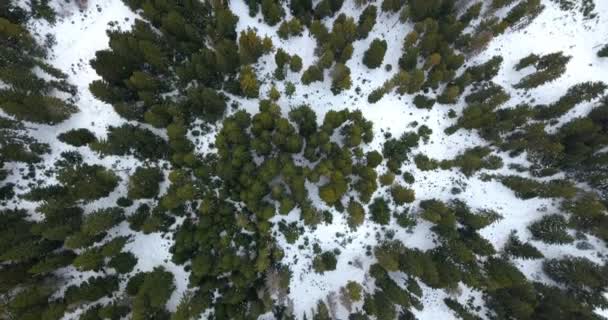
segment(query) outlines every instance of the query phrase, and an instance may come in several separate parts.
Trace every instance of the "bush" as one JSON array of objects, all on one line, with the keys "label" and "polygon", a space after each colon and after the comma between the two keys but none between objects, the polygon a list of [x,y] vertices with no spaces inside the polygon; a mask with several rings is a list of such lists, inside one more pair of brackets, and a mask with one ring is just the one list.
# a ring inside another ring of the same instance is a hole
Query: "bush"
[{"label": "bush", "polygon": [[429,157],[423,154],[418,154],[414,157],[414,161],[418,169],[422,170],[423,171],[429,171],[437,169],[439,167],[439,163],[437,160],[429,158]]},{"label": "bush", "polygon": [[114,257],[109,261],[108,266],[115,269],[119,274],[125,274],[131,272],[137,263],[138,259],[130,252],[121,252]]},{"label": "bush", "polygon": [[356,230],[358,226],[362,224],[365,218],[365,210],[361,204],[355,200],[351,200],[348,205],[347,209],[348,215],[347,221],[350,228]]},{"label": "bush", "polygon": [[79,147],[86,145],[96,140],[95,136],[92,132],[84,128],[79,129],[73,129],[69,131],[62,133],[58,135],[58,139],[63,142],[74,146]]},{"label": "bush", "polygon": [[397,205],[401,205],[406,203],[410,203],[414,201],[415,199],[415,194],[414,190],[404,187],[400,185],[396,185],[391,188],[391,194],[393,198],[393,199]]},{"label": "bush", "polygon": [[112,207],[110,208],[99,209],[93,212],[88,214],[85,218],[81,227],[81,231],[85,233],[85,234],[94,235],[104,232],[116,225],[125,219],[124,210],[118,207]]},{"label": "bush", "polygon": [[301,34],[303,30],[303,26],[299,19],[297,18],[292,18],[291,20],[282,22],[277,32],[280,38],[285,40],[289,38],[291,36],[296,36],[301,35]]},{"label": "bush", "polygon": [[369,47],[365,52],[363,58],[363,62],[368,68],[373,69],[381,66],[387,49],[387,41],[376,38],[371,43]]},{"label": "bush", "polygon": [[303,84],[308,85],[313,82],[318,81],[323,81],[324,77],[323,70],[313,64],[306,69],[302,75],[301,80]]},{"label": "bush", "polygon": [[60,170],[57,179],[61,183],[68,189],[68,193],[72,198],[88,201],[96,200],[100,198],[108,196],[116,187],[120,179],[115,174],[104,167],[99,165],[90,165],[84,164],[76,167],[64,168]]},{"label": "bush", "polygon": [[394,182],[395,178],[395,174],[389,171],[381,175],[379,179],[380,183],[382,186],[386,186],[390,185]]},{"label": "bush", "polygon": [[334,95],[338,94],[344,90],[347,90],[351,88],[352,82],[350,76],[350,69],[345,65],[341,63],[337,63],[331,73],[332,77],[332,81],[331,90]]},{"label": "bush", "polygon": [[166,158],[169,153],[169,147],[166,141],[149,130],[139,126],[129,124],[125,124],[119,127],[109,127],[107,139],[91,143],[90,148],[104,155],[118,155],[123,156],[128,155],[132,155],[139,159],[144,160],[150,159],[155,160]]},{"label": "bush", "polygon": [[566,66],[572,57],[568,56],[564,56],[562,52],[555,52],[557,53],[548,54],[540,57],[532,56],[524,57],[516,67],[517,68],[525,67],[529,65],[533,65],[537,71],[522,78],[518,83],[513,86],[516,88],[525,89],[534,88],[558,78],[566,71]]},{"label": "bush", "polygon": [[542,253],[535,247],[529,243],[523,243],[516,234],[514,230],[510,235],[504,250],[506,253],[515,257],[526,259],[539,259],[544,257]]},{"label": "bush", "polygon": [[359,284],[353,281],[348,281],[346,287],[349,297],[351,301],[360,301],[362,298],[363,287]]},{"label": "bush", "polygon": [[368,5],[363,11],[359,17],[357,28],[357,34],[359,39],[363,39],[367,37],[369,33],[372,29],[376,22],[377,11],[377,7],[374,5]]},{"label": "bush", "polygon": [[336,269],[337,261],[336,255],[331,251],[327,251],[315,257],[313,261],[313,269],[318,273],[323,273],[326,271],[332,271]]},{"label": "bush", "polygon": [[128,186],[128,197],[131,199],[153,198],[157,196],[159,191],[159,183],[164,180],[164,176],[161,170],[155,167],[138,167],[132,175],[131,175]]},{"label": "bush", "polygon": [[289,63],[289,67],[292,72],[299,72],[302,68],[302,59],[296,54],[292,56]]},{"label": "bush", "polygon": [[529,229],[532,234],[534,239],[542,241],[551,244],[564,244],[573,242],[575,239],[566,232],[567,223],[566,219],[560,215],[555,214],[545,216],[539,220],[530,225]]},{"label": "bush", "polygon": [[280,22],[284,14],[283,8],[280,2],[275,0],[261,0],[261,9],[263,17],[265,22],[271,26],[273,26]]},{"label": "bush", "polygon": [[416,95],[413,100],[414,105],[418,108],[421,109],[431,109],[435,103],[436,101],[423,95]]},{"label": "bush", "polygon": [[600,57],[604,58],[608,57],[608,45],[605,45],[599,50],[597,54],[599,58]]},{"label": "bush", "polygon": [[240,73],[239,82],[241,91],[244,96],[248,98],[257,98],[259,95],[259,85],[256,76],[255,72],[251,66],[247,65],[242,68]]},{"label": "bush", "polygon": [[382,225],[386,225],[390,222],[391,212],[389,207],[385,199],[381,198],[375,198],[373,202],[369,205],[369,209],[371,216],[371,220],[377,223]]}]

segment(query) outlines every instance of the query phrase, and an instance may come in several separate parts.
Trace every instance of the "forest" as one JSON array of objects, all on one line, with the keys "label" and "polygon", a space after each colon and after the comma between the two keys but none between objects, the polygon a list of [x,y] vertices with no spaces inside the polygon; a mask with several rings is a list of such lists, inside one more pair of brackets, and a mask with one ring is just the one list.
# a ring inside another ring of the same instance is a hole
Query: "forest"
[{"label": "forest", "polygon": [[[0,320],[41,320],[332,319],[599,320],[608,318],[608,87],[608,70],[608,6],[597,0],[227,0],[95,0],[76,2],[53,0],[6,1],[0,7]],[[569,42],[529,48],[508,38],[543,36],[550,27],[556,35],[573,33]],[[82,52],[68,46],[104,41]]]}]

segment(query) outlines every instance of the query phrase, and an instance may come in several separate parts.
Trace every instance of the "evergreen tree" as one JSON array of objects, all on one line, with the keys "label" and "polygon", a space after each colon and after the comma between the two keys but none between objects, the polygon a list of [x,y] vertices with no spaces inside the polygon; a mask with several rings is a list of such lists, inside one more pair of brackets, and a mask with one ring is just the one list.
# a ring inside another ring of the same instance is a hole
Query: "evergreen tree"
[{"label": "evergreen tree", "polygon": [[159,183],[163,181],[164,177],[162,172],[159,168],[151,167],[138,167],[130,178],[128,188],[128,195],[130,199],[152,198],[157,196],[159,191]]},{"label": "evergreen tree", "polygon": [[259,95],[259,85],[254,71],[251,66],[244,66],[241,71],[239,80],[241,92],[243,93],[243,95],[249,98],[257,98]]},{"label": "evergreen tree", "polygon": [[376,38],[372,42],[369,47],[365,52],[363,58],[363,63],[369,68],[373,69],[381,66],[385,54],[387,49],[387,41]]}]

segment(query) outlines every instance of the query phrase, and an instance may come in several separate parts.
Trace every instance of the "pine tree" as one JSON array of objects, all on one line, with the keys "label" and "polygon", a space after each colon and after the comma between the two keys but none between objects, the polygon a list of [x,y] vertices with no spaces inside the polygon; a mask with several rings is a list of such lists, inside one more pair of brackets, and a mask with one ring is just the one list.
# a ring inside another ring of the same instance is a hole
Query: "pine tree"
[{"label": "pine tree", "polygon": [[372,42],[369,47],[365,52],[363,58],[363,63],[369,68],[373,69],[379,67],[382,63],[385,54],[387,49],[387,41],[376,38]]},{"label": "pine tree", "polygon": [[372,29],[376,22],[377,11],[377,7],[374,5],[368,5],[363,11],[359,17],[357,28],[357,34],[359,39],[363,39],[367,38],[368,34]]},{"label": "pine tree", "polygon": [[341,92],[341,91],[351,89],[352,83],[350,76],[350,69],[345,65],[341,63],[337,63],[332,71],[332,79],[331,92],[335,95]]},{"label": "pine tree", "polygon": [[263,39],[258,36],[255,30],[249,28],[245,31],[242,31],[239,37],[239,49],[240,61],[241,65],[254,64],[262,55],[267,53],[272,50],[272,44],[271,39],[267,37]]},{"label": "pine tree", "polygon": [[254,71],[252,67],[247,65],[243,67],[240,73],[240,77],[239,81],[242,94],[249,98],[257,98],[259,95],[259,87],[257,79]]}]

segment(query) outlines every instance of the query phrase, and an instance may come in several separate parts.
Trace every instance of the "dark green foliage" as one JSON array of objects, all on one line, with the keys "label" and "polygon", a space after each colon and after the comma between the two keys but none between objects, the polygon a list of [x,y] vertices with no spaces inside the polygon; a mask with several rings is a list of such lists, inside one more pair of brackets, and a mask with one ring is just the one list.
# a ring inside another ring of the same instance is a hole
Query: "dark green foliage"
[{"label": "dark green foliage", "polygon": [[502,22],[508,26],[514,26],[522,20],[526,19],[531,20],[541,12],[544,7],[539,0],[525,0],[520,2],[509,11]]},{"label": "dark green foliage", "polygon": [[583,102],[592,100],[603,94],[608,87],[602,82],[585,82],[583,83],[577,84],[569,88],[565,95],[563,96],[557,101],[547,106],[543,105],[537,107],[535,118],[539,120],[546,120],[562,116],[577,105]]},{"label": "dark green foliage", "polygon": [[293,109],[289,112],[289,119],[297,125],[299,133],[305,137],[309,137],[317,131],[317,117],[315,112],[308,106],[303,105]]},{"label": "dark green foliage", "polygon": [[481,320],[482,318],[477,315],[470,310],[466,307],[461,304],[456,300],[450,298],[446,298],[442,301],[461,319],[466,320]]},{"label": "dark green foliage", "polygon": [[452,167],[459,167],[462,172],[467,176],[469,176],[482,169],[486,169],[495,170],[501,168],[503,164],[501,158],[494,155],[490,155],[491,151],[488,147],[476,147],[475,148],[467,149],[464,153],[460,154],[453,159],[441,161],[441,167],[444,169]]},{"label": "dark green foliage", "polygon": [[153,271],[141,274],[141,279],[137,285],[130,288],[127,285],[127,293],[133,297],[132,314],[133,319],[145,319],[165,317],[167,313],[164,306],[175,288],[173,276],[170,272],[165,271],[162,267],[156,267]]},{"label": "dark green foliage", "polygon": [[427,18],[437,18],[442,12],[446,12],[453,5],[450,1],[440,0],[431,0],[427,1],[423,0],[409,0],[409,6],[411,9],[411,15],[412,19],[416,22],[421,21]]},{"label": "dark green foliage", "polygon": [[359,39],[365,39],[375,24],[376,23],[377,9],[376,5],[369,4],[363,11],[359,17],[357,27],[357,34]]},{"label": "dark green foliage", "polygon": [[535,247],[529,243],[525,243],[520,240],[514,230],[510,235],[509,239],[504,249],[505,253],[513,256],[518,258],[529,259],[538,259],[544,257],[542,253]]},{"label": "dark green foliage", "polygon": [[194,116],[199,117],[207,121],[212,122],[219,120],[224,114],[227,106],[226,101],[227,100],[226,96],[208,87],[195,87],[188,89],[187,94],[188,98],[187,103],[187,108]]},{"label": "dark green foliage", "polygon": [[465,100],[469,105],[480,104],[486,105],[493,109],[498,107],[508,101],[510,97],[503,87],[492,82],[487,83],[483,83],[482,85],[474,87],[474,90],[470,94],[465,97]]},{"label": "dark green foliage", "polygon": [[387,294],[380,290],[376,290],[373,295],[366,294],[363,307],[367,314],[371,315],[375,315],[378,320],[386,320],[395,319],[397,315],[395,305],[391,301]]},{"label": "dark green foliage", "polygon": [[83,251],[75,258],[73,262],[73,266],[79,271],[101,271],[104,263],[104,258],[105,258],[98,247],[93,247],[95,248],[90,248]]},{"label": "dark green foliage", "polygon": [[109,127],[107,139],[96,142],[90,144],[91,149],[99,152],[104,155],[132,155],[142,160],[151,159],[162,159],[168,156],[169,147],[166,141],[149,130],[141,127],[129,124],[125,124],[119,127]]},{"label": "dark green foliage", "polygon": [[605,265],[599,265],[587,259],[587,258],[567,256],[561,259],[554,259],[546,260],[543,265],[543,270],[550,278],[566,287],[568,291],[575,298],[588,303],[593,306],[605,305],[608,301],[601,294],[605,289],[608,284],[608,278]]},{"label": "dark green foliage", "polygon": [[374,254],[377,260],[379,265],[385,270],[390,272],[399,271],[399,256],[403,251],[403,247],[400,243],[396,242],[386,242],[374,248]]},{"label": "dark green foliage", "polygon": [[375,198],[373,202],[369,206],[369,211],[371,216],[371,220],[379,224],[384,225],[390,223],[391,211],[386,201],[382,198]]},{"label": "dark green foliage", "polygon": [[13,294],[12,296],[6,296],[11,299],[3,303],[3,314],[6,316],[21,319],[38,319],[42,316],[51,319],[57,319],[62,316],[64,307],[59,300],[51,301],[50,297],[52,293],[51,289],[47,286],[31,286]]},{"label": "dark green foliage", "polygon": [[315,257],[313,261],[313,269],[318,273],[323,273],[326,271],[332,271],[336,269],[337,260],[334,252],[330,251],[327,251]]},{"label": "dark green foliage", "polygon": [[378,152],[378,151],[374,150],[367,153],[366,154],[366,158],[367,166],[372,168],[376,167],[382,163],[383,159],[382,155]]},{"label": "dark green foliage", "polygon": [[[51,94],[54,89],[71,96],[75,94],[75,88],[66,82],[67,75],[44,62],[46,50],[38,45],[25,26],[26,21],[16,16],[6,16],[2,13],[0,23],[0,43],[1,47],[0,52],[0,79],[5,85],[0,91],[0,107],[3,111],[19,120],[48,124],[52,125],[64,121],[77,111],[76,107],[68,102],[58,98]],[[8,2],[6,12],[12,11],[17,12]],[[36,4],[41,2],[36,2],[32,4],[34,12],[38,11]],[[39,72],[34,69],[39,68]]]},{"label": "dark green foliage", "polygon": [[263,54],[270,52],[272,48],[272,44],[271,40],[267,37],[263,39],[258,36],[255,30],[249,28],[245,31],[241,31],[239,38],[239,48],[240,62],[242,65],[255,63]]},{"label": "dark green foliage", "polygon": [[313,82],[318,81],[323,81],[324,77],[323,70],[315,65],[311,65],[304,71],[302,75],[301,80],[303,84],[308,85]]},{"label": "dark green foliage", "polygon": [[418,108],[421,109],[431,109],[435,103],[435,99],[432,99],[427,97],[423,95],[416,95],[413,100],[414,105]]},{"label": "dark green foliage", "polygon": [[562,51],[541,56],[532,55],[523,59],[516,65],[516,69],[520,69],[531,65],[535,67],[536,72],[522,78],[514,87],[528,89],[537,87],[547,82],[553,81],[561,76],[566,70],[566,66],[572,57],[568,56],[564,56]]},{"label": "dark green foliage", "polygon": [[592,233],[605,241],[608,240],[608,233],[606,227],[608,223],[607,209],[600,199],[595,194],[585,194],[575,200],[564,202],[564,209],[571,214],[569,221],[570,226],[574,227],[574,228]]},{"label": "dark green foliage", "polygon": [[393,198],[393,199],[397,205],[401,205],[406,203],[410,203],[414,201],[415,199],[415,195],[414,190],[404,187],[400,185],[396,185],[391,188],[391,194]]},{"label": "dark green foliage", "polygon": [[275,0],[261,0],[261,9],[265,22],[270,25],[273,26],[280,22],[284,15],[284,11],[280,2]]},{"label": "dark green foliage", "polygon": [[439,163],[437,160],[429,158],[429,157],[423,154],[418,154],[414,157],[414,161],[418,169],[424,171],[429,171],[437,169],[439,167]]},{"label": "dark green foliage", "polygon": [[347,220],[348,224],[351,229],[355,229],[362,224],[365,218],[365,210],[361,204],[355,200],[351,200],[348,204],[347,210],[348,216]]},{"label": "dark green foliage", "polygon": [[545,216],[539,220],[530,225],[529,229],[535,239],[551,244],[561,244],[570,243],[574,241],[573,237],[569,235],[566,229],[567,225],[566,219],[560,215],[555,214]]},{"label": "dark green foliage", "polygon": [[503,176],[500,180],[504,185],[513,190],[518,197],[524,199],[529,199],[537,197],[545,198],[556,197],[572,198],[576,193],[576,188],[570,181],[564,180],[551,180],[547,182],[541,182],[534,180],[517,176]]},{"label": "dark green foliage", "polygon": [[608,57],[608,45],[604,45],[597,53],[597,56],[603,58],[604,58]]},{"label": "dark green foliage", "polygon": [[352,82],[350,76],[350,69],[345,65],[341,63],[337,63],[331,73],[332,79],[331,91],[335,96],[342,91],[350,89]]},{"label": "dark green foliage", "polygon": [[116,207],[100,209],[88,214],[84,219],[81,229],[85,234],[94,235],[104,232],[124,220],[124,213],[123,209]]},{"label": "dark green foliage", "polygon": [[106,277],[91,277],[81,284],[77,286],[73,285],[68,287],[65,293],[65,299],[68,304],[87,302],[93,302],[105,296],[110,296],[114,291],[118,290],[119,281],[117,276],[108,276]]},{"label": "dark green foliage", "polygon": [[65,102],[55,97],[29,94],[12,91],[0,90],[0,104],[4,112],[20,120],[48,124],[56,124],[65,120],[78,110],[76,107]]},{"label": "dark green foliage", "polygon": [[86,129],[83,128],[79,129],[73,129],[69,131],[60,134],[58,137],[59,140],[68,144],[78,147],[83,146],[95,141],[96,139],[95,135],[90,131]]},{"label": "dark green foliage", "polygon": [[398,173],[401,165],[408,158],[408,154],[412,148],[418,146],[419,138],[417,134],[410,132],[405,132],[399,139],[391,138],[385,141],[383,148],[382,153],[385,159],[388,159],[388,167],[394,172]]},{"label": "dark green foliage", "polygon": [[371,43],[369,47],[365,52],[363,58],[363,62],[368,68],[372,69],[377,68],[381,65],[385,55],[387,48],[387,41],[376,38]]},{"label": "dark green foliage", "polygon": [[31,267],[28,271],[29,273],[37,275],[45,274],[56,270],[63,267],[69,266],[75,258],[75,254],[70,251],[64,251],[59,253],[50,255],[45,258]]},{"label": "dark green foliage", "polygon": [[290,36],[300,36],[302,33],[304,28],[300,20],[299,19],[295,17],[288,21],[287,20],[282,22],[277,32],[280,38],[287,40]]},{"label": "dark green foliage", "polygon": [[383,0],[382,3],[381,8],[383,12],[398,12],[401,8],[406,2],[406,0]]},{"label": "dark green foliage", "polygon": [[159,183],[164,180],[164,176],[161,170],[155,167],[138,167],[130,177],[128,188],[128,197],[132,199],[153,198],[157,196],[159,191]]},{"label": "dark green foliage", "polygon": [[342,6],[344,0],[322,0],[314,7],[314,12],[315,18],[320,19],[333,16],[337,11],[339,11]]},{"label": "dark green foliage", "polygon": [[118,273],[123,274],[131,272],[137,263],[138,259],[130,252],[121,252],[112,258],[108,263],[108,267],[114,268]]},{"label": "dark green foliage", "polygon": [[299,237],[302,232],[303,234],[303,228],[299,227],[297,223],[293,222],[288,224],[282,221],[279,224],[279,231],[284,235],[287,242],[287,243],[292,244],[296,242]]},{"label": "dark green foliage", "polygon": [[84,164],[74,167],[62,168],[58,173],[57,180],[66,188],[68,193],[71,198],[78,199],[85,201],[92,201],[107,196],[115,189],[118,184],[119,178],[113,173],[102,166],[98,165],[93,165]]},{"label": "dark green foliage", "polygon": [[20,122],[3,117],[0,117],[0,143],[2,146],[0,149],[0,158],[3,161],[11,161],[33,163],[39,162],[42,160],[40,156],[43,154],[48,153],[50,148],[46,145],[38,142],[24,131],[24,125]]}]

